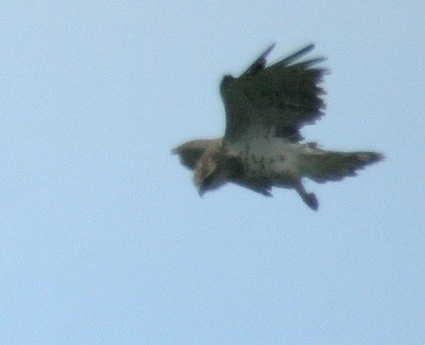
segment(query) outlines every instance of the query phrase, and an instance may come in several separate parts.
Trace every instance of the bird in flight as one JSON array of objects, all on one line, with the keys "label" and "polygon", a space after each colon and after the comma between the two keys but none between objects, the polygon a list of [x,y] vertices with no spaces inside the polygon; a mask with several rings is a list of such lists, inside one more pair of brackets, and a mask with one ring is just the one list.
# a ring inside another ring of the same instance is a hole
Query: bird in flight
[{"label": "bird in flight", "polygon": [[251,64],[249,68],[237,78],[230,75],[223,76],[220,86],[220,93],[225,106],[226,124],[225,132],[223,138],[194,140],[176,147],[172,152],[178,155],[182,164],[194,171],[194,182],[201,196],[207,191],[214,190],[228,182],[242,186],[267,196],[271,196],[272,187],[281,187],[295,190],[306,204],[313,210],[318,210],[318,201],[314,193],[307,192],[303,185],[303,179],[307,178],[316,182],[339,181],[348,176],[355,176],[357,170],[383,159],[381,153],[371,152],[342,152],[323,150],[315,143],[304,143],[299,130],[305,125],[312,124],[322,116],[325,105],[321,95],[325,93],[321,86],[323,75],[328,71],[319,64],[326,59],[320,58],[301,59],[314,48],[313,44],[308,45],[274,64],[266,67],[266,58],[273,48],[273,44]]}]

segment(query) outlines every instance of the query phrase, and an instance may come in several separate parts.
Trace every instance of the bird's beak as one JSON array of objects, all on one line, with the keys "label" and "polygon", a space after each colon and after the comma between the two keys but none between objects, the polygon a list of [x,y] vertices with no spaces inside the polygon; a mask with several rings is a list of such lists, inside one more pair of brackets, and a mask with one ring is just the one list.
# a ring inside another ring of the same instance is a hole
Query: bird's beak
[{"label": "bird's beak", "polygon": [[198,191],[199,196],[202,197],[203,197],[204,194],[206,190],[201,186]]}]

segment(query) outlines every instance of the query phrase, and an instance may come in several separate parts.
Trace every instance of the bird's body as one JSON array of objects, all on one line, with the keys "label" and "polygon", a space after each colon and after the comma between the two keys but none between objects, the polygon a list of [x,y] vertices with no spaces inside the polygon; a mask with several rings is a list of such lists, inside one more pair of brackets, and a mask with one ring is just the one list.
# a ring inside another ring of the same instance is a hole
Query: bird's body
[{"label": "bird's body", "polygon": [[354,152],[348,153],[320,150],[315,143],[301,143],[302,137],[298,130],[304,125],[312,123],[321,116],[324,103],[320,96],[324,93],[319,84],[325,69],[312,66],[324,60],[322,58],[293,63],[314,47],[310,45],[265,69],[265,57],[273,46],[268,49],[237,79],[227,75],[223,79],[220,89],[226,111],[226,130],[223,138],[208,140],[195,140],[179,146],[172,151],[179,154],[182,163],[191,169],[195,170],[194,181],[202,195],[205,191],[215,189],[227,182],[232,182],[270,197],[272,186],[295,189],[310,208],[317,209],[318,203],[314,193],[306,193],[301,180],[306,177],[320,183],[340,180],[346,176],[355,175],[355,170],[382,159],[382,155],[372,152]]}]

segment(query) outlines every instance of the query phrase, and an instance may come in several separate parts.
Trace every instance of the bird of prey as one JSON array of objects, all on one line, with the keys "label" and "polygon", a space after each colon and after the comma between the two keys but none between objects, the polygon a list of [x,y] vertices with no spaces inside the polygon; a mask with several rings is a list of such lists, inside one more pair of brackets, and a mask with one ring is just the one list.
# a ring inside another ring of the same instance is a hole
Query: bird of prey
[{"label": "bird of prey", "polygon": [[311,209],[318,210],[318,201],[315,194],[305,191],[302,180],[306,178],[319,183],[342,180],[345,176],[354,176],[357,170],[384,158],[379,152],[340,152],[323,150],[315,143],[302,143],[303,139],[299,131],[304,125],[312,124],[323,115],[324,102],[321,96],[325,93],[321,86],[322,77],[328,71],[319,65],[325,58],[301,59],[313,49],[314,45],[310,44],[272,65],[266,67],[266,58],[273,48],[273,44],[251,64],[249,68],[237,78],[225,74],[220,85],[220,93],[225,106],[226,124],[224,136],[220,138],[189,141],[173,149],[173,153],[178,154],[182,164],[194,171],[194,182],[201,196],[207,191],[215,189],[228,182],[242,186],[269,197],[273,186],[294,189]]}]

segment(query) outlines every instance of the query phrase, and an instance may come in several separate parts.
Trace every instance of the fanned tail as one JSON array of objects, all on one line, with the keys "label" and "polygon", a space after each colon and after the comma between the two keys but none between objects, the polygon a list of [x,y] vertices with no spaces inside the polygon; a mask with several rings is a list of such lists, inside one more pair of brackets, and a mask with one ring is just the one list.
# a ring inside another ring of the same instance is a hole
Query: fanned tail
[{"label": "fanned tail", "polygon": [[366,166],[380,161],[384,158],[382,154],[374,152],[342,152],[324,151],[316,149],[314,152],[302,154],[300,157],[299,164],[304,176],[319,183],[323,183],[329,181],[339,181],[348,176],[356,176],[356,171],[363,168]]}]

